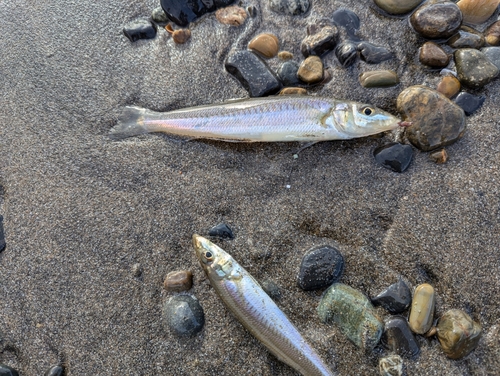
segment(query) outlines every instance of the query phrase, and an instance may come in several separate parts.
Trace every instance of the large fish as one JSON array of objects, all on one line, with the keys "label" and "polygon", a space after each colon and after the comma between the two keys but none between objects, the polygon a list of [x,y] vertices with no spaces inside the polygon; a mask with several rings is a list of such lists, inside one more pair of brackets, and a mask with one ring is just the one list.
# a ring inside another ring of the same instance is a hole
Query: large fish
[{"label": "large fish", "polygon": [[123,138],[151,132],[160,132],[192,138],[216,139],[235,142],[280,142],[293,141],[310,142],[349,139],[366,136],[394,129],[403,124],[398,118],[371,105],[348,101],[312,96],[292,95],[235,100],[219,104],[193,107],[167,112],[157,112],[137,107],[125,107],[117,125],[111,129],[110,138]]}]

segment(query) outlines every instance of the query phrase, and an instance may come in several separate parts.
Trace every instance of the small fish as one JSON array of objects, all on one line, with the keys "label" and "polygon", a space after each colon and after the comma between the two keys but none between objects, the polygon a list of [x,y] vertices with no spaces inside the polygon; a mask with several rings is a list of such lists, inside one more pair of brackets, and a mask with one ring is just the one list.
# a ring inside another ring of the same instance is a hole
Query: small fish
[{"label": "small fish", "polygon": [[211,284],[227,307],[245,327],[255,337],[273,354],[279,359],[305,376],[333,376],[332,372],[323,362],[319,356],[300,334],[296,328],[268,295],[264,291],[255,279],[226,252],[208,240],[196,234],[193,237],[193,245],[197,256]]},{"label": "small fish", "polygon": [[368,104],[311,96],[292,95],[263,98],[240,99],[213,105],[192,107],[163,113],[137,107],[125,107],[117,125],[110,132],[110,138],[119,139],[146,133],[159,132],[193,138],[215,139],[234,142],[283,142],[290,141],[311,142],[348,139],[363,137],[397,128],[400,123],[400,119]]}]

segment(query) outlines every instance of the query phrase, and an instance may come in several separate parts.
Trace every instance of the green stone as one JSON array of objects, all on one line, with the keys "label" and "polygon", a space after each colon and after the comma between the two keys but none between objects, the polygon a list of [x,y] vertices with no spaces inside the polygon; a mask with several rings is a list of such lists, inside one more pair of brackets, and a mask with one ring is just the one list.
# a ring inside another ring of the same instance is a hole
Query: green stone
[{"label": "green stone", "polygon": [[473,321],[468,314],[458,309],[453,309],[446,312],[439,320],[437,327],[437,336],[443,350],[448,357],[454,359],[459,359],[467,355],[476,348],[480,339],[482,331],[481,325]]},{"label": "green stone", "polygon": [[318,307],[318,313],[321,320],[326,323],[336,323],[339,327],[343,334],[347,336],[356,346],[362,349],[373,349],[379,341],[383,330],[383,324],[380,319],[375,313],[374,307],[366,296],[361,292],[341,283],[335,283],[328,288],[322,298]]},{"label": "green stone", "polygon": [[388,87],[396,85],[400,82],[399,81],[397,73],[391,70],[378,70],[376,71],[371,71],[360,74],[359,79],[362,86],[366,88],[383,87]]}]

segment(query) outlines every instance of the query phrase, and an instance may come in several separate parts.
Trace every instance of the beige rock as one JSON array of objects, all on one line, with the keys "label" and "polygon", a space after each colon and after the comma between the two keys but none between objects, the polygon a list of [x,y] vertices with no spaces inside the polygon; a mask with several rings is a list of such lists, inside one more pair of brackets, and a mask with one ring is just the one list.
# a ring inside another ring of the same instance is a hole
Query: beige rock
[{"label": "beige rock", "polygon": [[264,33],[258,35],[251,40],[248,46],[248,48],[258,53],[267,58],[271,58],[277,55],[279,48],[279,42],[277,37],[273,34],[268,33]]},{"label": "beige rock", "polygon": [[173,31],[172,36],[173,39],[176,44],[182,44],[186,43],[189,39],[191,35],[191,33],[189,29],[179,29]]},{"label": "beige rock", "polygon": [[229,6],[224,8],[218,9],[215,14],[216,18],[220,23],[233,26],[238,26],[242,25],[245,21],[247,17],[247,13],[246,13],[245,9],[238,6]]},{"label": "beige rock", "polygon": [[164,281],[164,286],[167,291],[177,292],[189,290],[192,286],[192,274],[190,271],[183,270],[179,271],[176,271],[168,273]]},{"label": "beige rock", "polygon": [[320,82],[323,78],[323,64],[320,58],[316,56],[310,56],[304,60],[300,66],[297,75],[299,79],[305,82],[310,84]]},{"label": "beige rock", "polygon": [[410,329],[417,334],[424,334],[431,328],[434,314],[435,296],[434,288],[428,284],[422,284],[416,287],[412,301],[409,323]]},{"label": "beige rock", "polygon": [[281,60],[285,61],[290,60],[293,58],[293,54],[291,52],[287,51],[280,51],[278,54],[278,58]]},{"label": "beige rock", "polygon": [[499,4],[499,0],[460,0],[457,4],[461,11],[463,16],[463,22],[468,23],[475,24],[479,24],[485,21],[492,16]]},{"label": "beige rock", "polygon": [[288,88],[284,88],[280,91],[279,95],[305,95],[307,94],[307,90],[303,88],[297,87],[286,87]]}]

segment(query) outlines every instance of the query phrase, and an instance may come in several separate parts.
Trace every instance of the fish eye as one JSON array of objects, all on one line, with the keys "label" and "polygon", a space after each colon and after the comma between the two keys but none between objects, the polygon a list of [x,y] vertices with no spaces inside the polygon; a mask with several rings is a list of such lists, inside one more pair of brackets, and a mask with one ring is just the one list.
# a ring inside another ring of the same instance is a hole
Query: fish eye
[{"label": "fish eye", "polygon": [[374,110],[372,108],[368,107],[364,107],[362,110],[362,113],[367,116],[369,116],[373,114]]},{"label": "fish eye", "polygon": [[213,253],[209,251],[206,251],[204,255],[204,256],[207,261],[212,261],[214,258]]}]

